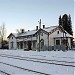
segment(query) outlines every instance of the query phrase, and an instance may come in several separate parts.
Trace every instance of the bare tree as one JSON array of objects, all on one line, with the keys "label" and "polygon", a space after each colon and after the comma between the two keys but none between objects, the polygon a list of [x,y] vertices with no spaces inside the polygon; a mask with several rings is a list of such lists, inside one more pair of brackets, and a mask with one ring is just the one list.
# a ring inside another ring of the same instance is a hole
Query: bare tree
[{"label": "bare tree", "polygon": [[21,30],[17,29],[16,28],[16,32],[19,34],[20,33],[24,33],[26,31],[23,29],[19,29]]},{"label": "bare tree", "polygon": [[18,30],[17,28],[16,31],[19,35],[20,31],[19,28]]},{"label": "bare tree", "polygon": [[4,24],[0,26],[0,35],[2,47],[3,49],[3,40],[5,40],[6,34],[5,24],[3,23]]}]

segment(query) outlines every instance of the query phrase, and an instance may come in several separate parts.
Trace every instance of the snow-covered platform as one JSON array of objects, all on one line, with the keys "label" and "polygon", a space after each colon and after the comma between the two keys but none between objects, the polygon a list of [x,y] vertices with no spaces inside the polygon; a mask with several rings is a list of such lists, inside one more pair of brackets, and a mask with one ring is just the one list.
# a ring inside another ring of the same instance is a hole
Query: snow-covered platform
[{"label": "snow-covered platform", "polygon": [[[64,51],[66,52],[60,51],[39,51],[41,52],[34,51],[30,51],[14,50],[0,50],[0,71],[2,71],[7,73],[11,75],[74,75],[75,71],[75,51]],[[6,75],[1,72],[0,73],[0,74],[4,75]]]}]

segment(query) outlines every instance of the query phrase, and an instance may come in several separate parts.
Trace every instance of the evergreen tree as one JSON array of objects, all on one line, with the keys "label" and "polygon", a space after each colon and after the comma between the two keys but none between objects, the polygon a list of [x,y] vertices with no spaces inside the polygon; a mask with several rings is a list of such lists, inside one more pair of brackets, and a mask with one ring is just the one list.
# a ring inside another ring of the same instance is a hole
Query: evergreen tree
[{"label": "evergreen tree", "polygon": [[[72,26],[70,14],[69,13],[68,24],[68,30],[71,35],[73,35]],[[73,37],[71,40],[71,46],[73,46]]]},{"label": "evergreen tree", "polygon": [[59,27],[61,25],[64,29],[65,30],[71,35],[73,35],[72,26],[70,14],[69,16],[66,14],[64,14],[61,19],[61,15],[59,18]]},{"label": "evergreen tree", "polygon": [[60,14],[59,21],[59,26],[63,25],[62,24],[62,21],[61,16]]},{"label": "evergreen tree", "polygon": [[67,14],[64,14],[62,18],[62,26],[64,29],[65,30],[68,32],[68,28],[67,30],[68,24],[68,18]]},{"label": "evergreen tree", "polygon": [[68,30],[71,35],[73,35],[72,26],[70,14],[69,13],[68,24]]}]

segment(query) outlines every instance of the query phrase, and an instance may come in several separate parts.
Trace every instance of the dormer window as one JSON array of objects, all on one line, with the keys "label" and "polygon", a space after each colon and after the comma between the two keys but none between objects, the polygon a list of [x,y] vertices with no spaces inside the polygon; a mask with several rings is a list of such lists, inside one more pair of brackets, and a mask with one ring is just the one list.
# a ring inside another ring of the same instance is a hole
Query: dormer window
[{"label": "dormer window", "polygon": [[59,31],[57,31],[57,34],[59,34]]}]

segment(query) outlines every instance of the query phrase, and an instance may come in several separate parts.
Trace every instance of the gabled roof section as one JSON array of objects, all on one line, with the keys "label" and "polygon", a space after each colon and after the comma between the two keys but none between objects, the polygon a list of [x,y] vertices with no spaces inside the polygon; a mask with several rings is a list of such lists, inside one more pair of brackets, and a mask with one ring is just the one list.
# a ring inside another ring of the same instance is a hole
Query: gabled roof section
[{"label": "gabled roof section", "polygon": [[73,37],[73,36],[69,34],[66,30],[64,30],[62,26],[58,26],[62,31],[62,32],[66,33],[66,37]]},{"label": "gabled roof section", "polygon": [[43,29],[40,29],[34,34],[38,34],[37,33],[41,31],[39,30],[41,30],[45,33],[48,34],[49,33],[54,29],[58,27],[59,26],[50,26],[52,27],[47,27]]},{"label": "gabled roof section", "polygon": [[48,34],[49,33],[54,29],[58,27],[59,26],[50,26],[52,27],[47,27],[43,29],[39,29],[36,33],[37,33],[41,30]]},{"label": "gabled roof section", "polygon": [[17,36],[19,35],[16,33],[10,33],[8,37],[6,38],[10,38],[10,36],[18,37]]},{"label": "gabled roof section", "polygon": [[41,31],[42,31],[46,34],[48,34],[48,32],[40,28],[34,35],[40,32]]}]

